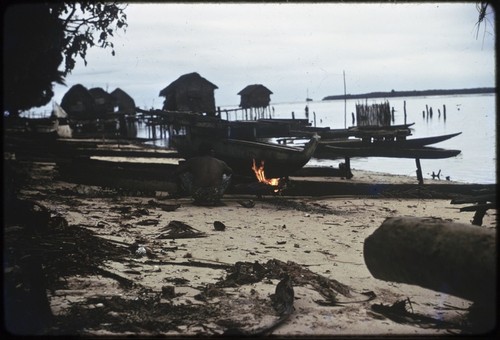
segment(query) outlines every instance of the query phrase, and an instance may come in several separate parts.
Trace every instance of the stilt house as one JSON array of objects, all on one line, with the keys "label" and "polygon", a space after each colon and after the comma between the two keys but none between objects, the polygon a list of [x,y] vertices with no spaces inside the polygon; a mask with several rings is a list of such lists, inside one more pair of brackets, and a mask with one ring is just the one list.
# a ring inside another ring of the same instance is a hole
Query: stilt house
[{"label": "stilt house", "polygon": [[179,111],[187,111],[201,113],[205,113],[209,115],[215,115],[216,110],[214,92],[218,87],[199,75],[199,74],[195,72],[193,73],[185,74],[160,91],[159,96],[165,97],[163,108],[164,110]]},{"label": "stilt house", "polygon": [[61,106],[68,114],[71,118],[78,119],[89,119],[96,118],[95,111],[95,103],[94,99],[90,93],[87,88],[80,84],[78,84],[71,87],[66,93],[63,97],[61,101]]},{"label": "stilt house", "polygon": [[116,88],[111,94],[115,101],[115,112],[122,113],[128,115],[135,115],[136,113],[136,108],[134,99],[124,91],[120,88]]},{"label": "stilt house", "polygon": [[94,108],[95,112],[98,117],[104,117],[106,114],[113,113],[115,104],[115,100],[113,96],[100,87],[90,88],[89,92],[94,99],[95,104]]},{"label": "stilt house", "polygon": [[245,108],[264,108],[269,106],[270,100],[270,95],[273,94],[269,89],[264,86],[260,84],[256,84],[252,85],[248,85],[242,90],[237,94],[241,96],[240,107]]}]

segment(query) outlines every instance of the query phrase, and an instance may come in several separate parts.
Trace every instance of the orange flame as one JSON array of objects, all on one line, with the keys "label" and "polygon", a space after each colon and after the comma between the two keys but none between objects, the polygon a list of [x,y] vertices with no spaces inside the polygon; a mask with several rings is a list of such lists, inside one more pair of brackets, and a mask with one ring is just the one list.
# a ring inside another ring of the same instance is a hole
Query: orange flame
[{"label": "orange flame", "polygon": [[261,161],[261,164],[258,168],[256,165],[255,159],[253,159],[253,164],[252,169],[254,172],[259,182],[267,184],[273,186],[278,186],[279,184],[279,178],[271,178],[269,179],[265,177],[264,166],[264,161]]}]

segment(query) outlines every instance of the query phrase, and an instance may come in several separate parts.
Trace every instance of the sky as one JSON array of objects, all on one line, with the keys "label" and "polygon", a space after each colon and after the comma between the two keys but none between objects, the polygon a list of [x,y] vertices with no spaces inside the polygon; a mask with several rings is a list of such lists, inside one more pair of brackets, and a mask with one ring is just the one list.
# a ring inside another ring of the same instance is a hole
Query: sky
[{"label": "sky", "polygon": [[140,108],[161,108],[164,98],[159,96],[159,92],[183,74],[196,72],[219,87],[215,92],[216,106],[239,106],[240,98],[237,93],[249,84],[262,84],[272,91],[271,103],[300,102],[309,97],[317,101],[329,95],[344,94],[344,71],[345,75],[346,93],[355,94],[379,91],[392,91],[492,87],[496,86],[495,61],[495,25],[493,9],[489,8],[485,21],[478,27],[478,13],[475,2],[397,3],[308,3],[147,3],[130,3],[125,10],[128,26],[125,31],[116,32],[113,40],[116,55],[112,56],[111,51],[95,48],[88,50],[86,67],[80,60],[71,74],[66,77],[66,86],[56,85],[54,101],[59,103],[66,91],[75,84],[82,84],[88,88],[101,87],[110,92],[118,87],[130,94]]}]

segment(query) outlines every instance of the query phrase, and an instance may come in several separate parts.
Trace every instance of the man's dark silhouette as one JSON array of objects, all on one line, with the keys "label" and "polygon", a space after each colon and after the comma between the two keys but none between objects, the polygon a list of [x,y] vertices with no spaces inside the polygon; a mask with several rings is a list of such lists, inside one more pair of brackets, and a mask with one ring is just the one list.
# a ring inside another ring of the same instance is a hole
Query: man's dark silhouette
[{"label": "man's dark silhouette", "polygon": [[224,162],[214,157],[212,148],[206,144],[202,144],[199,150],[200,156],[190,158],[175,171],[175,175],[179,175],[183,187],[193,198],[195,204],[202,205],[216,205],[220,204],[220,200],[230,183],[232,173],[232,169]]}]

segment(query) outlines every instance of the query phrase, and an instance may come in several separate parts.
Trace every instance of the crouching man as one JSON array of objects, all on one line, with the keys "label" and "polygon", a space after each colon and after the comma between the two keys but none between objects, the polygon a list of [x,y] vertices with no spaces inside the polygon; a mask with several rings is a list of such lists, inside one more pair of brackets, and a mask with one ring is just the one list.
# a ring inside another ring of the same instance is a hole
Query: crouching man
[{"label": "crouching man", "polygon": [[194,205],[215,206],[221,204],[221,200],[230,183],[233,171],[226,163],[214,157],[212,148],[206,144],[202,144],[199,149],[200,156],[191,158],[186,161],[175,171],[174,175],[179,176],[183,189],[192,196]]}]

